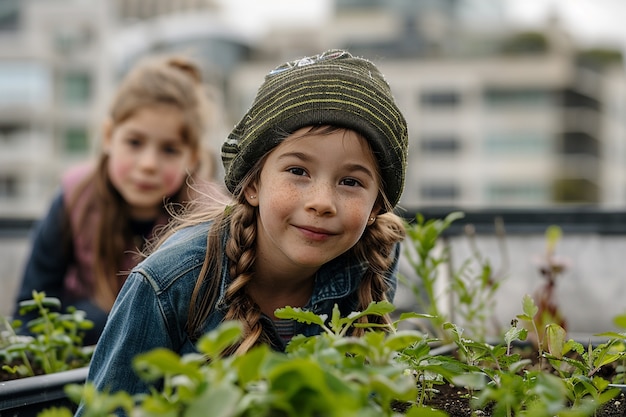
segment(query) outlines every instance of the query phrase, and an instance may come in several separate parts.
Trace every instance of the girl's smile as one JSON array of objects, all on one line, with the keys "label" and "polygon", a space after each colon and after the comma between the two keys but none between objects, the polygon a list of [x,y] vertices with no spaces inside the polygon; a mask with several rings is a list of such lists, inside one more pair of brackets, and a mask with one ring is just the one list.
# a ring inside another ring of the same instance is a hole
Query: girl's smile
[{"label": "girl's smile", "polygon": [[295,226],[300,229],[305,237],[309,238],[312,240],[317,240],[321,241],[326,239],[335,234],[324,229],[308,226],[310,227],[304,226]]},{"label": "girl's smile", "polygon": [[259,182],[246,188],[246,195],[249,203],[258,207],[257,261],[255,267],[257,275],[277,277],[297,276],[310,277],[320,266],[342,254],[354,246],[363,233],[370,217],[375,216],[379,209],[376,204],[379,193],[378,166],[366,141],[353,131],[338,129],[331,132],[309,132],[310,128],[304,128],[293,133],[270,153],[263,166]]}]

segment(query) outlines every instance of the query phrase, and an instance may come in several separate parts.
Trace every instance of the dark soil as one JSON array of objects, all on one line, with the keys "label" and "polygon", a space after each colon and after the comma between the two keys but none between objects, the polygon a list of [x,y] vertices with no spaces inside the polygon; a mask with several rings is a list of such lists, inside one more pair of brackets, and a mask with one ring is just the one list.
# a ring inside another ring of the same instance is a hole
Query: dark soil
[{"label": "dark soil", "polygon": [[[475,417],[479,416],[488,417],[492,415],[490,409],[476,410],[472,409],[467,393],[464,389],[448,385],[436,386],[439,392],[426,402],[429,407],[446,412],[451,417]],[[595,417],[619,417],[626,416],[626,396],[622,393],[602,407],[595,415]]]},{"label": "dark soil", "polygon": [[[437,392],[424,402],[427,407],[446,412],[449,417],[492,417],[492,409],[488,406],[483,409],[477,410],[473,409],[470,402],[471,395],[465,388],[446,384],[434,386]],[[624,391],[595,411],[594,417],[626,417],[626,392]],[[518,353],[528,359],[539,358],[538,353],[527,344],[521,344],[516,347]],[[616,371],[615,364],[609,364],[600,369],[597,375],[603,377],[610,382]],[[407,404],[396,404],[395,410],[401,413],[406,412]],[[549,372],[550,368],[547,364],[545,370]]]}]

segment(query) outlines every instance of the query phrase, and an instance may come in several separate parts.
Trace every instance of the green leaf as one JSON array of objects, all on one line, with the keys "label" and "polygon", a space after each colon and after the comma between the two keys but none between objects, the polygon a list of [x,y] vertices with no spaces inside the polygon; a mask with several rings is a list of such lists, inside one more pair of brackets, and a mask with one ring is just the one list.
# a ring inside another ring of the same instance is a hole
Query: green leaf
[{"label": "green leaf", "polygon": [[413,312],[405,312],[400,314],[399,319],[397,322],[403,321],[409,319],[417,318],[418,319],[432,319],[436,316],[429,314]]},{"label": "green leaf", "polygon": [[218,386],[211,385],[201,395],[197,397],[189,404],[187,409],[184,414],[184,417],[203,417],[207,416],[216,417],[228,417],[236,415],[235,411],[243,395],[241,388],[223,381]]},{"label": "green leaf", "polygon": [[330,323],[330,327],[335,334],[339,334],[344,326],[354,321],[351,318],[352,315],[350,315],[346,318],[342,319],[338,304],[335,303],[332,311]]},{"label": "green leaf", "polygon": [[238,377],[242,385],[244,386],[252,381],[261,379],[260,370],[266,359],[270,354],[268,345],[261,345],[252,349],[244,355],[241,355],[235,358],[232,365],[238,370]]},{"label": "green leaf", "polygon": [[562,229],[558,226],[552,225],[547,228],[545,235],[547,243],[547,249],[549,253],[553,252],[555,249],[557,244],[562,236]]},{"label": "green leaf", "polygon": [[[371,302],[365,310],[361,312],[351,312],[347,317],[343,318],[340,317],[340,312],[337,304],[335,304],[333,311],[333,317],[331,321],[331,327],[335,334],[343,336],[352,324],[362,317],[369,315],[373,315],[382,316],[390,313],[394,311],[395,307],[393,304],[387,301],[381,301],[379,302]],[[372,328],[385,327],[389,326],[379,326],[375,324],[363,324],[361,325],[357,324],[356,327],[370,327]]]},{"label": "green leaf", "polygon": [[73,414],[69,409],[65,408],[61,408],[51,407],[53,408],[48,408],[38,413],[37,412],[37,417],[71,417],[74,415]]},{"label": "green leaf", "polygon": [[374,373],[369,380],[369,385],[373,391],[379,396],[385,398],[393,398],[393,400],[408,401],[414,400],[417,395],[417,391],[414,379],[407,377],[395,378],[391,378],[381,373]]},{"label": "green leaf", "polygon": [[626,329],[626,314],[622,314],[615,317],[614,316],[613,322],[616,326],[622,329]]},{"label": "green leaf", "polygon": [[157,348],[138,355],[133,360],[133,368],[144,378],[151,381],[160,378],[164,375],[178,373],[184,373],[185,365],[182,364],[180,356],[176,353],[166,348]]},{"label": "green leaf", "polygon": [[221,355],[225,349],[233,345],[240,340],[243,331],[242,324],[238,321],[227,321],[222,323],[215,329],[207,333],[200,338],[197,344],[198,350],[210,358],[215,358]]},{"label": "green leaf", "polygon": [[594,364],[593,362],[594,367],[599,368],[605,365],[615,362],[624,356],[620,353],[606,353],[608,354],[602,355],[594,360]]},{"label": "green leaf", "polygon": [[287,306],[289,307],[280,308],[275,310],[274,314],[277,318],[284,319],[291,319],[300,322],[308,324],[317,324],[324,327],[328,315],[317,315],[313,312],[304,310],[300,308],[295,308]]},{"label": "green leaf", "polygon": [[560,325],[554,323],[546,325],[546,336],[548,351],[549,353],[559,359],[561,359],[563,355],[564,351],[566,332]]},{"label": "green leaf", "polygon": [[[359,355],[365,357],[369,355],[371,351],[370,345],[365,338],[347,337],[343,337],[338,340],[334,342],[333,347],[343,354]],[[364,336],[368,337],[367,336],[374,333],[369,333]]]},{"label": "green leaf", "polygon": [[504,338],[506,344],[509,345],[514,341],[519,340],[521,341],[526,340],[527,336],[527,329],[526,329],[522,327],[512,327],[505,333]]},{"label": "green leaf", "polygon": [[529,359],[523,359],[514,362],[510,364],[508,368],[510,373],[517,373],[522,372],[525,366],[533,364],[531,363],[533,362]]},{"label": "green leaf", "polygon": [[423,333],[415,330],[402,330],[390,335],[385,340],[384,344],[387,349],[399,351],[404,349],[424,339]]},{"label": "green leaf", "polygon": [[371,302],[368,306],[364,311],[360,313],[361,316],[366,315],[375,315],[382,316],[391,313],[395,310],[395,306],[391,303],[387,301],[382,301],[378,302]]},{"label": "green leaf", "polygon": [[471,373],[465,373],[453,377],[452,382],[457,385],[479,390],[484,388],[487,385],[488,379],[484,373],[473,372]]},{"label": "green leaf", "polygon": [[64,387],[64,391],[73,402],[77,404],[83,400],[85,407],[85,416],[95,417],[100,416],[111,416],[119,408],[123,409],[128,416],[133,408],[134,402],[132,398],[127,392],[121,391],[111,393],[106,390],[101,392],[96,389],[92,382],[88,382],[83,385],[71,384]]},{"label": "green leaf", "polygon": [[606,337],[612,339],[618,339],[626,340],[626,333],[621,333],[609,331],[610,332],[606,332],[595,334],[595,336],[602,337]]},{"label": "green leaf", "polygon": [[535,304],[534,300],[530,295],[526,294],[523,298],[522,303],[522,309],[524,316],[522,317],[518,316],[518,318],[526,320],[530,319],[532,321],[538,311],[538,307]]}]

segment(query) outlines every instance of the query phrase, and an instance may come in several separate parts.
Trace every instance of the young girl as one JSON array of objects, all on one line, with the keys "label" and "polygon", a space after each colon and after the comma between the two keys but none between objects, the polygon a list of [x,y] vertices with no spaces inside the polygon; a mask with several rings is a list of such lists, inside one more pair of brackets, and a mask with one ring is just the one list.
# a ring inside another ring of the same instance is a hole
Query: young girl
[{"label": "young girl", "polygon": [[405,235],[402,220],[391,212],[402,192],[406,168],[407,126],[383,77],[373,64],[339,49],[284,64],[268,74],[249,110],[221,147],[226,186],[233,195],[228,205],[218,205],[215,198],[206,204],[195,203],[179,224],[164,235],[162,244],[130,274],[118,298],[94,354],[88,378],[101,390],[143,392],[149,389],[134,373],[130,362],[138,354],[161,346],[183,354],[194,351],[197,338],[226,320],[239,320],[244,324],[244,339],[230,353],[244,352],[261,342],[281,351],[294,334],[318,335],[320,327],[276,319],[274,309],[286,306],[299,307],[330,316],[336,303],[344,314],[364,309],[370,302],[393,299],[400,242]]},{"label": "young girl", "polygon": [[[16,302],[32,298],[33,289],[61,299],[63,307],[73,306],[86,312],[94,327],[85,337],[85,344],[95,344],[103,328],[114,301],[129,272],[141,259],[136,255],[156,228],[165,225],[171,217],[165,206],[165,202],[182,203],[189,200],[189,178],[199,167],[206,103],[202,88],[199,68],[191,61],[177,57],[147,60],[139,65],[122,81],[112,103],[108,120],[104,123],[102,151],[96,163],[72,169],[63,177],[61,191],[52,202],[46,217],[38,224]],[[17,306],[13,317],[28,321],[32,316],[20,317]]]}]

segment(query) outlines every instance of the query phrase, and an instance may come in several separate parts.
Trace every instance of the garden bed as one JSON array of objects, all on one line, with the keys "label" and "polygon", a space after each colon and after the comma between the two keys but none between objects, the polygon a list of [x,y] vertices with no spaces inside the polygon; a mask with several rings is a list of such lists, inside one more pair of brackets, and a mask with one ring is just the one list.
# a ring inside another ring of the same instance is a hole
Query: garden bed
[{"label": "garden bed", "polygon": [[77,406],[67,398],[64,388],[67,384],[83,384],[87,375],[88,367],[75,369],[46,375],[41,375],[7,381],[0,383],[0,416],[23,417],[36,417],[39,412],[50,407],[66,407],[73,411]]}]

